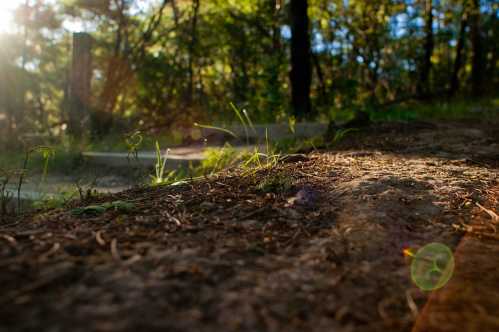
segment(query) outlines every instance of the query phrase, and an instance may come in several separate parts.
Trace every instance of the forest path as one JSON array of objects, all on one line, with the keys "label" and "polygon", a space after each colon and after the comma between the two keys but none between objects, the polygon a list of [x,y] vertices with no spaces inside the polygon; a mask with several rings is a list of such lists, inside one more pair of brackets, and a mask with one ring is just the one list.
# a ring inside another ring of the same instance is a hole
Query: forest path
[{"label": "forest path", "polygon": [[[215,177],[178,186],[135,189],[85,202],[80,206],[120,200],[134,203],[135,209],[126,211],[109,210],[101,214],[75,215],[73,210],[55,210],[28,217],[15,224],[0,226],[0,266],[4,271],[0,276],[0,330],[11,331],[134,331],[138,330],[203,331],[456,331],[496,331],[499,327],[499,285],[497,220],[492,218],[499,209],[499,133],[490,127],[454,124],[434,126],[419,124],[412,127],[389,124],[349,136],[333,151],[317,151],[300,161],[286,163],[248,175],[239,170],[228,171]],[[422,291],[411,280],[412,258],[403,255],[405,248],[413,251],[435,241],[454,251],[455,271],[447,285],[431,292]]]}]

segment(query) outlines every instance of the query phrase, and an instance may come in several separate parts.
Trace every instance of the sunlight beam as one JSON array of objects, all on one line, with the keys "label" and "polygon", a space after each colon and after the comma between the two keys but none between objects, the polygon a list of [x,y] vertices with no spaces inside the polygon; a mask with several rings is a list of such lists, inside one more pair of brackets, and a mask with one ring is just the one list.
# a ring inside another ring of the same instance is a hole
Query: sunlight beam
[{"label": "sunlight beam", "polygon": [[14,21],[14,10],[26,1],[24,0],[10,0],[8,1],[0,1],[0,33],[8,32],[14,30],[15,26]]}]

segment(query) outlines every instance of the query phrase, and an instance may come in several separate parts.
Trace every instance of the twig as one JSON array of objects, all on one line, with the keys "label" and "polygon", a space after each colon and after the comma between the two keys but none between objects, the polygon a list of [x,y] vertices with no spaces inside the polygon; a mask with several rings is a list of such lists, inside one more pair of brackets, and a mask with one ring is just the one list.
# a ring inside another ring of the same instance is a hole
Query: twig
[{"label": "twig", "polygon": [[132,258],[127,259],[124,263],[126,265],[131,265],[141,260],[142,258],[142,256],[138,254],[136,254],[131,257]]},{"label": "twig", "polygon": [[5,234],[1,234],[3,235],[0,235],[0,238],[3,238],[4,239],[11,244],[11,245],[16,246],[17,242],[15,238],[11,236]]},{"label": "twig", "polygon": [[181,226],[182,224],[179,219],[173,216],[169,216],[171,217],[169,218],[175,222],[177,226]]},{"label": "twig", "polygon": [[117,240],[116,238],[112,240],[111,245],[111,253],[113,258],[118,261],[121,261],[121,256],[119,254],[117,246]]},{"label": "twig", "polygon": [[407,304],[412,313],[414,318],[415,318],[419,315],[419,311],[417,306],[413,298],[411,292],[413,291],[410,289],[406,291],[406,296]]},{"label": "twig", "polygon": [[59,243],[55,243],[50,250],[40,256],[40,260],[44,260],[48,258],[50,256],[56,253],[60,248],[61,247]]},{"label": "twig", "polygon": [[301,229],[298,229],[290,239],[289,239],[284,243],[284,247],[289,247],[294,241],[301,232]]},{"label": "twig", "polygon": [[26,151],[25,158],[23,162],[23,167],[20,174],[19,179],[17,190],[17,198],[18,212],[20,215],[21,211],[21,190],[23,183],[25,173],[27,169],[30,156],[30,151]]},{"label": "twig", "polygon": [[478,202],[474,203],[482,210],[488,214],[492,219],[494,223],[499,223],[499,215],[498,215],[493,211],[484,207],[480,204]]}]

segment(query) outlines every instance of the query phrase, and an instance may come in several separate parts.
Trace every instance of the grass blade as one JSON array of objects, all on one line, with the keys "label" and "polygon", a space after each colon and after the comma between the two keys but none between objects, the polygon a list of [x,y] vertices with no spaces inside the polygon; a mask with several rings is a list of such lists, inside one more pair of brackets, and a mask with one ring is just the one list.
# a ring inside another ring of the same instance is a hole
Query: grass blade
[{"label": "grass blade", "polygon": [[203,125],[196,123],[194,123],[194,126],[197,127],[206,129],[210,129],[220,131],[228,134],[234,137],[235,138],[239,138],[235,133],[227,129],[219,127],[207,125]]}]

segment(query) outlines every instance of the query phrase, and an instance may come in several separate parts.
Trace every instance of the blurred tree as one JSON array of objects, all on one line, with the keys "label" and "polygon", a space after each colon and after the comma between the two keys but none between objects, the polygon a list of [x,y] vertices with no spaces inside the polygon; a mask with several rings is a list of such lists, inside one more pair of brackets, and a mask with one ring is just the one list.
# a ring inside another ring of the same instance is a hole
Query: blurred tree
[{"label": "blurred tree", "polygon": [[293,115],[300,120],[318,117],[345,120],[344,110],[380,110],[385,106],[431,95],[435,98],[456,97],[471,95],[495,96],[499,90],[498,42],[498,3],[486,0],[409,1],[405,0],[209,0],[29,0],[16,11],[17,28],[1,36],[10,47],[0,49],[0,72],[10,80],[0,83],[0,118],[10,135],[28,132],[60,134],[68,120],[63,110],[68,106],[68,70],[70,63],[71,35],[65,28],[75,25],[91,33],[94,40],[92,100],[92,130],[96,139],[113,131],[130,130],[137,127],[148,130],[190,127],[193,122],[229,122],[236,119],[228,106],[230,101],[245,109],[255,122],[282,121]]},{"label": "blurred tree", "polygon": [[311,118],[312,112],[310,99],[311,79],[311,52],[309,28],[308,5],[308,0],[290,0],[289,10],[291,30],[291,70],[290,77],[291,83],[292,105],[294,113],[297,119]]},{"label": "blurred tree", "polygon": [[431,58],[432,58],[434,46],[433,21],[433,0],[424,0],[426,20],[425,21],[425,29],[424,55],[421,63],[420,74],[420,78],[418,84],[418,95],[423,98],[428,97],[431,91],[429,79],[432,66]]},{"label": "blurred tree", "polygon": [[3,37],[3,44],[10,47],[2,47],[3,51],[0,60],[4,81],[1,87],[1,93],[8,120],[9,137],[37,133],[52,134],[51,128],[59,122],[62,115],[59,104],[62,100],[62,91],[65,81],[65,66],[67,62],[67,56],[61,51],[65,46],[65,40],[58,34],[61,24],[53,5],[45,1],[37,0],[35,1],[27,1],[17,8],[14,14],[18,30],[6,33]]},{"label": "blurred tree", "polygon": [[471,84],[472,94],[474,97],[478,97],[482,94],[483,84],[483,70],[485,62],[482,43],[481,20],[480,8],[480,4],[479,0],[471,0],[471,12],[470,16],[471,30],[471,40],[473,52],[472,59],[472,65]]},{"label": "blurred tree", "polygon": [[462,0],[462,12],[461,17],[460,28],[457,37],[457,43],[455,53],[455,57],[451,79],[449,93],[450,97],[453,97],[459,89],[460,82],[459,78],[459,74],[461,70],[463,59],[463,52],[465,44],[466,32],[468,21],[467,0]]}]

